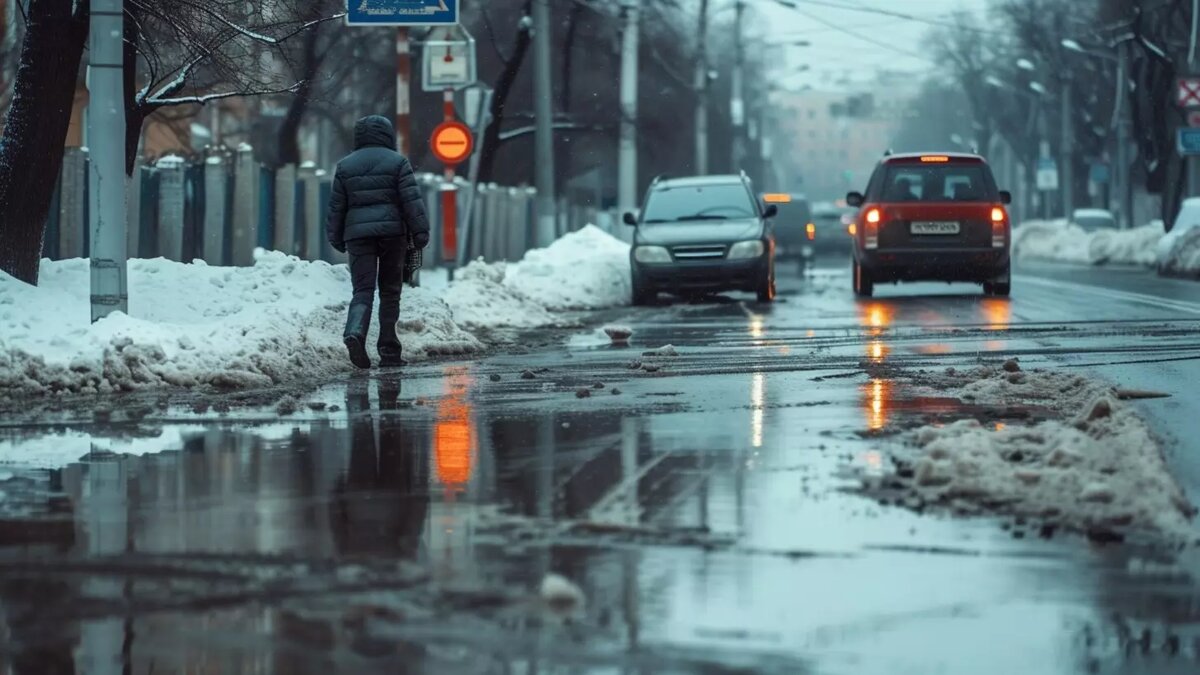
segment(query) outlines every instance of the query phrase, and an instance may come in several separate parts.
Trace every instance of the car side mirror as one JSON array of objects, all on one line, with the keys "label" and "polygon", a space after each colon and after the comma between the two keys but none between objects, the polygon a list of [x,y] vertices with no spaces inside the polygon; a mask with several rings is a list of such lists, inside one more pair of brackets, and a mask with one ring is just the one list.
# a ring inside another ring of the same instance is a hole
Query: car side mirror
[{"label": "car side mirror", "polygon": [[778,214],[778,208],[776,204],[772,203],[771,204],[767,204],[763,212],[763,218],[775,218]]},{"label": "car side mirror", "polygon": [[1012,193],[1009,191],[1000,191],[999,195],[1001,204],[1008,205],[1012,203]]},{"label": "car side mirror", "polygon": [[851,192],[846,195],[846,202],[848,206],[855,207],[861,207],[865,200],[864,195],[857,192]]},{"label": "car side mirror", "polygon": [[638,222],[637,217],[633,212],[625,212],[623,215],[623,221],[625,225],[632,226],[637,226]]}]

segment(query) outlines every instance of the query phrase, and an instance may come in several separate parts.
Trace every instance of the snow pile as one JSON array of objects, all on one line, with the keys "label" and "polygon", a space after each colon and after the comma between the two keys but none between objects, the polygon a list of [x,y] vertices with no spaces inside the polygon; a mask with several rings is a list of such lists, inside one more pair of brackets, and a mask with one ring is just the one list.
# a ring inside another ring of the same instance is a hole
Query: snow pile
[{"label": "snow pile", "polygon": [[1075,224],[1060,219],[1051,221],[1035,220],[1026,222],[1013,230],[1013,253],[1019,259],[1039,259],[1088,264],[1105,264],[1109,263],[1154,266],[1157,258],[1157,246],[1164,233],[1162,221],[1155,221],[1131,230],[1105,229],[1089,232]]},{"label": "snow pile", "polygon": [[[341,338],[350,285],[348,268],[320,262],[305,262],[278,252],[262,252],[250,268],[210,267],[201,262],[182,264],[160,259],[129,262],[130,315],[117,313],[93,325],[89,321],[89,261],[43,261],[39,287],[31,287],[0,273],[0,396],[105,392],[167,386],[255,387],[273,385],[303,377],[323,377],[349,368]],[[447,305],[427,291],[406,289],[402,305],[401,340],[410,359],[432,354],[470,352],[481,348],[478,341],[455,324]]]},{"label": "snow pile", "polygon": [[469,328],[531,328],[555,325],[557,320],[544,306],[527,297],[504,283],[508,266],[503,262],[489,264],[481,261],[475,261],[456,272],[454,281],[443,293],[442,297],[450,307],[457,322]]},{"label": "snow pile", "polygon": [[521,261],[507,266],[504,284],[551,311],[606,308],[630,304],[631,298],[631,282],[629,256],[630,246],[591,224],[580,230],[567,234],[546,248],[529,251]]},{"label": "snow pile", "polygon": [[990,512],[1041,519],[1082,532],[1108,531],[1153,533],[1175,539],[1187,538],[1190,517],[1196,512],[1171,476],[1155,438],[1133,408],[1121,402],[1113,388],[1074,374],[981,368],[963,373],[949,371],[925,383],[940,393],[982,406],[1038,405],[1061,416],[1035,423],[982,424],[974,419],[921,427],[908,436],[916,454],[899,461],[907,490],[925,502],[941,504],[963,513]]},{"label": "snow pile", "polygon": [[1200,278],[1200,226],[1189,230],[1174,238],[1169,249],[1165,253],[1160,265],[1160,272],[1168,275]]}]

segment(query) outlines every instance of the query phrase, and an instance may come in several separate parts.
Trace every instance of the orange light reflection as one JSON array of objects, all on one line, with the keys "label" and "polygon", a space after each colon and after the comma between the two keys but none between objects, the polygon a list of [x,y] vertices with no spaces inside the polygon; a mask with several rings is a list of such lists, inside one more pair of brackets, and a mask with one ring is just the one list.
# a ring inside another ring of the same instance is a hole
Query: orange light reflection
[{"label": "orange light reflection", "polygon": [[868,429],[872,431],[879,431],[887,425],[891,390],[891,383],[881,379],[874,379],[867,385],[866,392],[865,409]]},{"label": "orange light reflection", "polygon": [[445,389],[446,395],[438,405],[434,431],[434,451],[437,479],[449,489],[461,491],[469,481],[473,471],[473,458],[475,450],[475,437],[471,419],[472,407],[467,395],[472,379],[465,367],[452,367],[445,370]]},{"label": "orange light reflection", "polygon": [[985,298],[981,300],[981,307],[984,317],[989,329],[994,330],[1006,330],[1010,328],[1012,315],[1011,301],[1007,299],[997,298]]}]

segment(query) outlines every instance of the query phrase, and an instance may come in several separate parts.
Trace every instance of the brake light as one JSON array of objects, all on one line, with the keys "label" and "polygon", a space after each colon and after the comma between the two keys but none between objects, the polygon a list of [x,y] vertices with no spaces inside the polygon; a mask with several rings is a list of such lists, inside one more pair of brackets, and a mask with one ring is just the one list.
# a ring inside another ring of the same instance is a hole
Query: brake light
[{"label": "brake light", "polygon": [[1002,206],[997,206],[992,208],[991,212],[992,232],[992,244],[993,248],[1003,248],[1007,242],[1007,230],[1008,218],[1007,214]]},{"label": "brake light", "polygon": [[792,199],[790,194],[782,193],[768,193],[763,195],[763,199],[765,203],[786,204],[791,203]]},{"label": "brake light", "polygon": [[877,208],[872,208],[866,211],[865,220],[864,240],[863,244],[865,249],[877,249],[880,224],[882,220],[882,212]]},{"label": "brake light", "polygon": [[806,226],[806,230],[807,240],[811,241],[815,240],[816,232],[816,228],[814,223],[808,223]]},{"label": "brake light", "polygon": [[949,156],[923,156],[919,159],[924,163],[945,163],[949,162]]}]

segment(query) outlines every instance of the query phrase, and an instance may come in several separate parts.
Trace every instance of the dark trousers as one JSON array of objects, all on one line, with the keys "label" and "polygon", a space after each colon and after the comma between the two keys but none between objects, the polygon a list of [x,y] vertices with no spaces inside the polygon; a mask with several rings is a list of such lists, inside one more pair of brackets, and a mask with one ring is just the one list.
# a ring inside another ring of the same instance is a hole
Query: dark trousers
[{"label": "dark trousers", "polygon": [[380,332],[377,346],[381,355],[400,354],[401,347],[396,334],[395,325],[399,318],[403,271],[408,244],[407,237],[355,239],[346,242],[353,287],[353,294],[346,326],[345,337],[354,336],[364,339],[369,329],[374,298],[377,286],[380,300],[379,314]]}]

